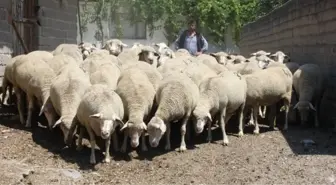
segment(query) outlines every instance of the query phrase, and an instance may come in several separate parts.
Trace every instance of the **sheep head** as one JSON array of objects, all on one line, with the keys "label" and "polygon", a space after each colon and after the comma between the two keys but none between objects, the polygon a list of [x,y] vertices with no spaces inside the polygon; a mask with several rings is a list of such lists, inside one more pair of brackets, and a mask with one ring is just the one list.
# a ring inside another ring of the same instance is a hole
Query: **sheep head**
[{"label": "sheep head", "polygon": [[134,148],[138,147],[139,143],[139,139],[142,134],[144,134],[144,131],[148,130],[146,124],[142,121],[138,123],[134,123],[130,121],[129,121],[120,129],[123,130],[126,128],[127,128],[127,133],[130,138],[131,138],[131,146]]},{"label": "sheep head", "polygon": [[88,116],[95,121],[100,123],[99,124],[99,125],[101,133],[101,137],[104,139],[108,139],[115,130],[115,129],[118,125],[122,126],[124,125],[122,121],[116,114],[112,114],[111,116],[108,116],[102,113],[98,113]]},{"label": "sheep head", "polygon": [[127,45],[118,39],[113,39],[106,41],[104,47],[103,45],[103,49],[109,50],[110,54],[117,56],[122,52],[124,47],[128,47],[128,45]]},{"label": "sheep head", "polygon": [[154,116],[150,121],[147,126],[147,130],[149,135],[149,142],[152,148],[153,147],[157,147],[159,144],[159,142],[166,131],[167,128],[166,125],[162,119],[156,116]]}]

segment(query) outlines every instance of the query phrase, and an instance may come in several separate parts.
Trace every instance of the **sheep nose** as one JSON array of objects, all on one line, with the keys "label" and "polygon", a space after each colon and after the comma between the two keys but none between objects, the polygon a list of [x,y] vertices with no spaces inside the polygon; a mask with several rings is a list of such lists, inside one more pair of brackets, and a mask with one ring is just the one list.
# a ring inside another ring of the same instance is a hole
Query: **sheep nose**
[{"label": "sheep nose", "polygon": [[131,144],[132,147],[134,148],[138,147],[139,143],[138,141],[132,141]]},{"label": "sheep nose", "polygon": [[201,127],[196,127],[196,133],[198,134],[202,132],[203,130],[203,128]]},{"label": "sheep nose", "polygon": [[102,131],[102,133],[101,134],[103,139],[106,139],[109,135],[110,134],[106,131]]}]

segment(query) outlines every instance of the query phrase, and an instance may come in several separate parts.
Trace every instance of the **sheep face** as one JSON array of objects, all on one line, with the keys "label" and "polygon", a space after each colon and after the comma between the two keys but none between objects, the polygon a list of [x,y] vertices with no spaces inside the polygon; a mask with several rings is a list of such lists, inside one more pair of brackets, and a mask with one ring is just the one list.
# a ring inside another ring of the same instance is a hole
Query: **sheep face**
[{"label": "sheep face", "polygon": [[166,131],[167,128],[164,122],[161,118],[157,117],[153,117],[149,123],[148,122],[147,128],[149,136],[149,142],[152,148],[153,147],[157,147],[159,144],[159,142]]},{"label": "sheep face", "polygon": [[315,107],[308,101],[301,101],[299,102],[295,105],[293,109],[298,109],[298,110],[300,114],[301,124],[306,124],[308,120],[309,111],[311,110],[316,111]]},{"label": "sheep face", "polygon": [[205,113],[199,110],[195,109],[193,112],[193,116],[194,116],[193,122],[195,130],[195,131],[197,134],[202,133],[205,125],[210,121],[210,122],[212,121],[210,113]]},{"label": "sheep face", "polygon": [[218,52],[216,53],[211,53],[210,55],[214,57],[217,61],[220,64],[225,65],[229,62],[228,61],[234,60],[234,58],[235,56],[228,55],[227,53],[223,52]]},{"label": "sheep face", "polygon": [[126,128],[127,128],[127,131],[128,135],[131,139],[131,146],[134,148],[138,147],[139,143],[139,139],[140,137],[147,128],[146,124],[143,122],[139,123],[133,123],[128,121],[121,129],[122,130]]},{"label": "sheep face", "polygon": [[108,50],[110,53],[111,54],[117,56],[122,52],[124,47],[126,47],[128,46],[119,40],[117,39],[113,39],[111,40],[106,41],[106,42],[103,48],[104,49]]},{"label": "sheep face", "polygon": [[79,49],[80,49],[83,55],[83,59],[85,60],[93,51],[97,49],[95,46],[95,45],[88,43],[80,43],[79,45]]},{"label": "sheep face", "polygon": [[264,55],[259,55],[261,56],[257,56],[256,59],[258,61],[258,65],[261,69],[265,69],[268,65],[270,63],[274,61],[272,60],[268,57]]},{"label": "sheep face", "polygon": [[[72,125],[73,119],[72,117],[62,117],[57,121],[56,122],[53,127],[54,128],[59,125],[63,133],[64,139],[64,143],[67,143],[68,136],[71,125]],[[76,132],[72,133],[75,134],[75,133]]]},{"label": "sheep face", "polygon": [[110,116],[105,116],[101,113],[97,113],[89,116],[91,118],[95,121],[99,123],[99,127],[100,127],[101,134],[100,134],[103,139],[108,139],[115,130],[115,129],[118,125],[122,126],[124,125],[123,123],[117,116],[113,115],[112,117]]},{"label": "sheep face", "polygon": [[157,56],[155,55],[157,54],[152,51],[142,51],[140,55],[139,60],[144,61],[150,64],[154,64],[152,63],[155,61]]},{"label": "sheep face", "polygon": [[290,62],[290,57],[282,52],[280,51],[277,52],[271,55],[270,56],[271,59],[277,62],[283,63],[287,63]]}]

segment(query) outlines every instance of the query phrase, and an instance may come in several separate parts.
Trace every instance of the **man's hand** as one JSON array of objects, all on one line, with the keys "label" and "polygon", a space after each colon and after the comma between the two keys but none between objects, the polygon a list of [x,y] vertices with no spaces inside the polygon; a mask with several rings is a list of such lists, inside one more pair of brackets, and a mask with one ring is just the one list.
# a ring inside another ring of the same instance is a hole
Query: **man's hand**
[{"label": "man's hand", "polygon": [[202,54],[202,52],[196,52],[195,55],[197,56]]}]

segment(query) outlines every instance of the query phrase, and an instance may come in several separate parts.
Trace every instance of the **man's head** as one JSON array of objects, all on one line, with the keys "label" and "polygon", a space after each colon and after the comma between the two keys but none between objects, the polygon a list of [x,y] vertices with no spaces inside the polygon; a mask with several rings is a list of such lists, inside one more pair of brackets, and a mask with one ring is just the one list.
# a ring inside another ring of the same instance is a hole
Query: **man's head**
[{"label": "man's head", "polygon": [[190,31],[195,31],[196,29],[196,21],[195,20],[191,20],[188,22],[189,30]]}]

